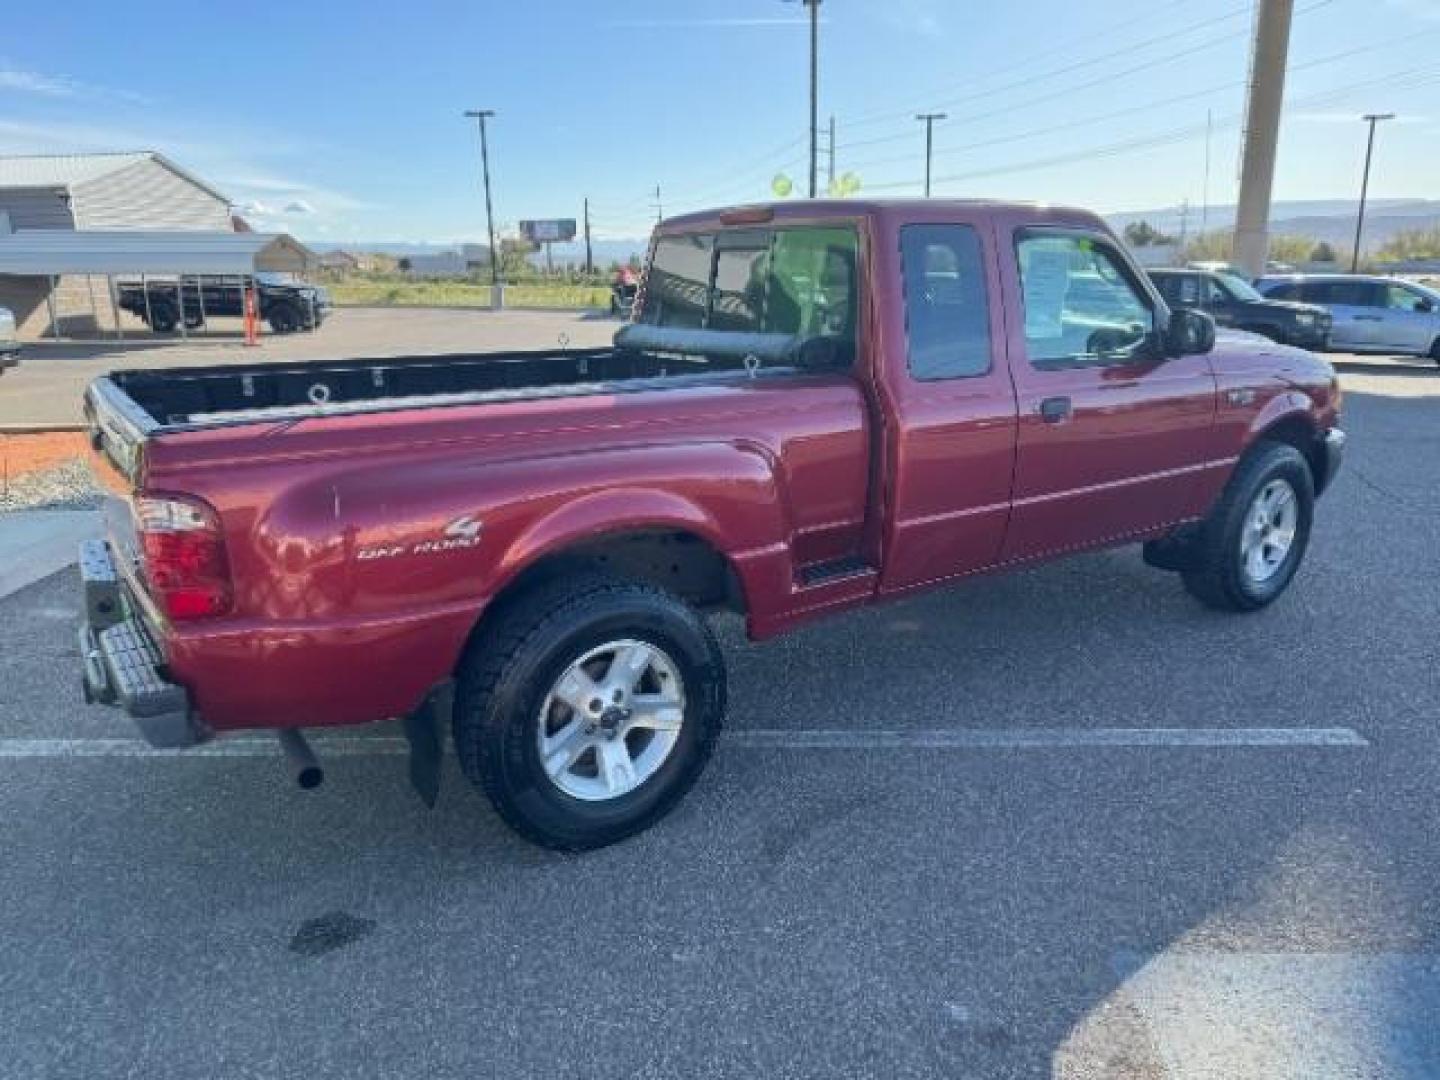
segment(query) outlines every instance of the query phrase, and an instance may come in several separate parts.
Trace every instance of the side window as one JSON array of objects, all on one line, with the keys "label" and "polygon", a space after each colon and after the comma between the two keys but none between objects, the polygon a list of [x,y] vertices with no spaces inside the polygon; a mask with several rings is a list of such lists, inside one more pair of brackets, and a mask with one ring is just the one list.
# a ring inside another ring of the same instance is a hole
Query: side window
[{"label": "side window", "polygon": [[[1200,279],[1197,275],[1191,274],[1173,275],[1170,280],[1176,282],[1177,294],[1175,298],[1179,303],[1187,305],[1198,305],[1201,301]],[[1166,294],[1167,300],[1172,298]]]},{"label": "side window", "polygon": [[1385,303],[1382,289],[1368,282],[1346,281],[1325,282],[1322,287],[1326,296],[1323,302],[1336,305],[1359,307],[1383,307]]},{"label": "side window", "polygon": [[1159,274],[1152,274],[1151,279],[1162,296],[1168,303],[1177,304],[1186,302],[1184,297],[1185,289],[1184,285],[1185,275],[1171,273]]},{"label": "side window", "polygon": [[641,320],[646,323],[668,327],[700,328],[705,323],[711,268],[713,236],[705,234],[662,236],[657,242],[645,285],[645,292]]},{"label": "side window", "polygon": [[985,374],[991,367],[991,350],[987,291],[980,243],[974,228],[964,225],[913,225],[902,227],[900,240],[908,347],[907,364],[912,377],[923,382]]},{"label": "side window", "polygon": [[1423,310],[1421,296],[1402,286],[1396,285],[1385,286],[1385,306],[1390,309],[1405,312],[1415,312]]},{"label": "side window", "polygon": [[1024,309],[1024,329],[1028,357],[1034,366],[1093,365],[1124,362],[1143,352],[1153,327],[1153,314],[1141,289],[1131,279],[1124,263],[1106,243],[1086,236],[1035,231],[1021,233],[1017,245]]},{"label": "side window", "polygon": [[769,259],[770,234],[766,232],[754,233],[719,234],[715,259],[715,274],[708,325],[710,329],[756,332],[763,327]]},{"label": "side window", "polygon": [[1225,287],[1213,278],[1206,276],[1204,280],[1204,288],[1205,304],[1210,305],[1224,304],[1233,299]]},{"label": "side window", "polygon": [[854,229],[819,227],[779,230],[774,233],[769,259],[770,276],[765,299],[763,330],[797,335],[803,339],[829,337],[853,346],[857,309],[856,276],[857,237]]},{"label": "side window", "polygon": [[1301,285],[1294,283],[1282,283],[1266,286],[1261,290],[1267,298],[1278,300],[1298,300],[1301,295]]}]

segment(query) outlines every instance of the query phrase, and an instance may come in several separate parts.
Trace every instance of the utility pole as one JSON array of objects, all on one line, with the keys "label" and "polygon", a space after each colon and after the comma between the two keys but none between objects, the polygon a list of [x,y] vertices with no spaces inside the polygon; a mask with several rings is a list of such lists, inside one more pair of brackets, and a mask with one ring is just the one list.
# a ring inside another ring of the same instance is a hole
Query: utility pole
[{"label": "utility pole", "polygon": [[828,165],[827,190],[833,190],[835,179],[835,116],[831,114],[829,120],[828,147]]},{"label": "utility pole", "polygon": [[492,287],[499,284],[499,266],[500,256],[495,241],[489,168],[488,167],[488,147],[486,127],[486,119],[495,116],[494,110],[468,110],[463,114],[469,118],[475,118],[478,122],[480,136],[488,238],[489,240]]},{"label": "utility pole", "polygon": [[1178,243],[1178,252],[1182,257],[1188,240],[1188,220],[1190,212],[1190,205],[1187,197],[1182,202],[1180,210],[1180,227]]},{"label": "utility pole", "polygon": [[1208,231],[1208,207],[1211,165],[1211,145],[1213,126],[1213,110],[1207,110],[1204,174],[1202,189],[1202,198],[1200,232],[1202,236]]},{"label": "utility pole", "polygon": [[660,185],[657,183],[654,190],[654,205],[656,213],[656,220],[658,224],[663,218],[663,206]]},{"label": "utility pole", "polygon": [[933,141],[933,125],[935,121],[947,119],[947,113],[918,113],[915,118],[925,123],[925,171],[924,194],[926,198],[930,197],[931,191],[931,172]]},{"label": "utility pole", "polygon": [[1395,119],[1395,113],[1367,114],[1362,118],[1369,126],[1369,130],[1357,220],[1354,248],[1351,264],[1351,273],[1357,272],[1359,263],[1366,203],[1368,194],[1368,185],[1372,160],[1376,126],[1379,122]]},{"label": "utility pole", "polygon": [[819,8],[822,0],[801,0],[810,13],[810,128],[809,183],[809,198],[814,199],[817,195],[818,161],[818,26]]},{"label": "utility pole", "polygon": [[1251,60],[1251,72],[1243,146],[1239,197],[1233,259],[1250,277],[1262,275],[1268,255],[1268,227],[1294,0],[1258,0]]},{"label": "utility pole", "polygon": [[593,264],[589,207],[588,196],[583,203],[584,236],[585,244],[585,270],[587,274],[593,274]]}]

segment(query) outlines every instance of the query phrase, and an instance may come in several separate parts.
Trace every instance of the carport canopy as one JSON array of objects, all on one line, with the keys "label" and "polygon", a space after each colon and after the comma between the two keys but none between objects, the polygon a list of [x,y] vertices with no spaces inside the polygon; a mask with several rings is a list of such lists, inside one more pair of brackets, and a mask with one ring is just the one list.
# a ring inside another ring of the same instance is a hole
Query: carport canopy
[{"label": "carport canopy", "polygon": [[302,272],[318,263],[318,256],[288,234],[251,232],[119,230],[100,231],[32,229],[0,234],[0,274],[38,276],[85,275],[252,275],[258,272]]}]

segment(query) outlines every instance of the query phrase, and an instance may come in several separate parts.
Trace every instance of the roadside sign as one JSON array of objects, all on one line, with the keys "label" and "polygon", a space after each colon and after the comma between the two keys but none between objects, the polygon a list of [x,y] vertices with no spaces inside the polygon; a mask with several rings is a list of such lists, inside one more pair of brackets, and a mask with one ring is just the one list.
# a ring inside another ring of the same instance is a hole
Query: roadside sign
[{"label": "roadside sign", "polygon": [[575,219],[544,219],[540,220],[522,220],[519,224],[521,234],[533,243],[567,242],[575,238],[577,231],[577,223]]}]

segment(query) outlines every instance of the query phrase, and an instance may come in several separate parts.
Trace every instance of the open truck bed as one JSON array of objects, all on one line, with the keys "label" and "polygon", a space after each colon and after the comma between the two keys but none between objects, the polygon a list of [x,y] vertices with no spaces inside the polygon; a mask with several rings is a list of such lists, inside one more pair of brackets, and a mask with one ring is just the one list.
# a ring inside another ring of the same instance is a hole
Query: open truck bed
[{"label": "open truck bed", "polygon": [[120,371],[96,381],[90,404],[102,403],[127,416],[141,434],[339,414],[655,388],[662,381],[791,370],[793,342],[787,335],[759,334],[743,335],[630,327],[617,336],[616,346],[581,350],[504,352]]}]

